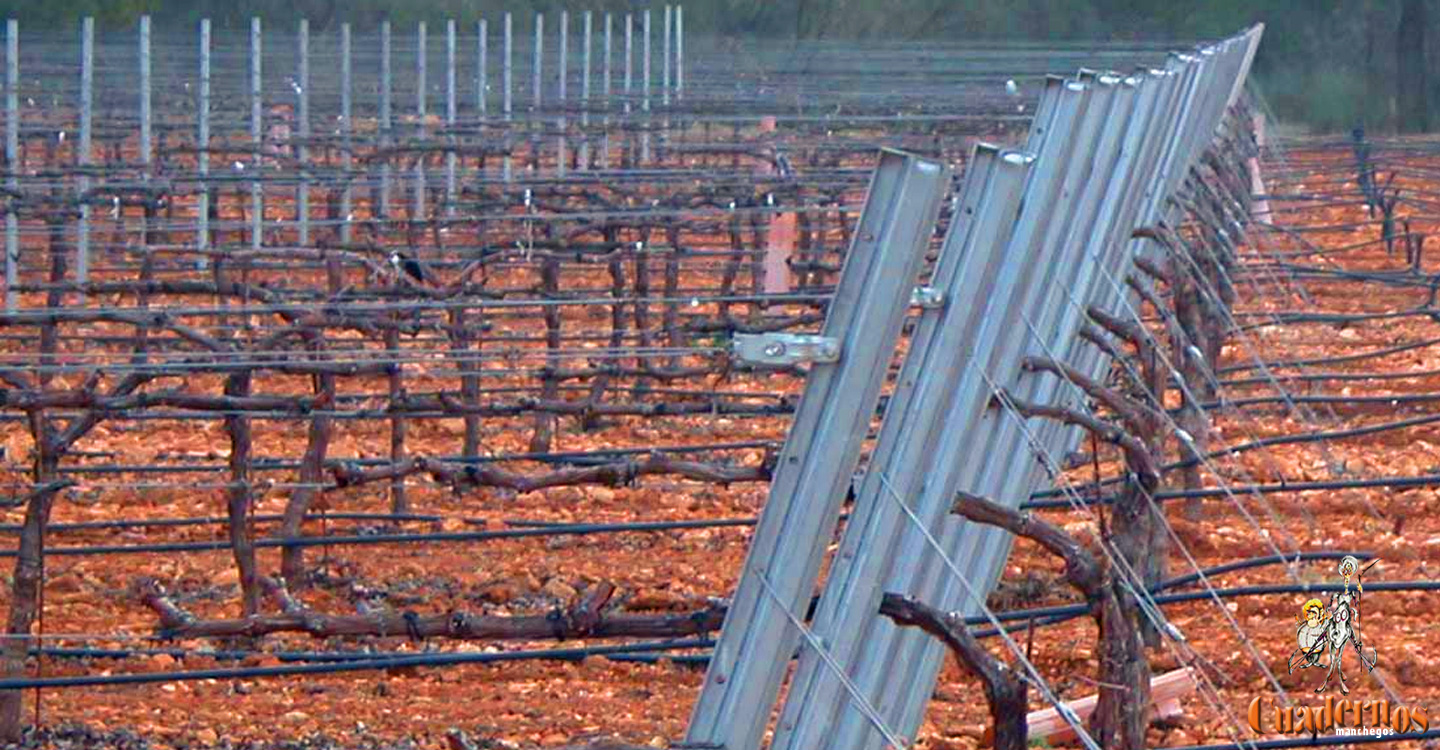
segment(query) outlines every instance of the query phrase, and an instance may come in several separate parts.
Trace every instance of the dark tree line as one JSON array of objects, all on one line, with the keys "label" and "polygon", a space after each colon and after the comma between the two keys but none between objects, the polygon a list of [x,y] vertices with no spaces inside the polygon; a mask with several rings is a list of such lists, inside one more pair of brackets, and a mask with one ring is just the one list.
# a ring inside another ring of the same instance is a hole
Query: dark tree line
[{"label": "dark tree line", "polygon": [[[1209,0],[1203,3],[1178,3],[1155,0],[739,0],[692,0],[686,2],[687,26],[694,33],[836,39],[891,38],[914,39],[1152,39],[1177,41],[1221,37],[1257,21],[1268,24],[1255,72],[1270,103],[1282,120],[1305,123],[1316,130],[1345,131],[1360,123],[1372,131],[1416,131],[1428,129],[1432,107],[1440,104],[1440,76],[1429,71],[1439,57],[1440,13],[1431,8],[1434,0]],[[239,27],[253,14],[283,26],[303,16],[319,31],[347,20],[361,29],[387,18],[398,24],[450,18],[466,21],[508,10],[525,15],[535,11],[636,10],[653,5],[639,0],[193,0],[0,0],[0,14],[22,18],[27,28],[69,26],[83,15],[94,15],[103,28],[127,28],[140,14],[150,13],[160,25],[185,27],[207,16],[219,27]]]},{"label": "dark tree line", "polygon": [[1428,21],[1427,0],[1405,0],[1400,18],[1396,42],[1397,65],[1396,70],[1397,128],[1406,131],[1425,131],[1429,129],[1429,115],[1427,75],[1426,36]]}]

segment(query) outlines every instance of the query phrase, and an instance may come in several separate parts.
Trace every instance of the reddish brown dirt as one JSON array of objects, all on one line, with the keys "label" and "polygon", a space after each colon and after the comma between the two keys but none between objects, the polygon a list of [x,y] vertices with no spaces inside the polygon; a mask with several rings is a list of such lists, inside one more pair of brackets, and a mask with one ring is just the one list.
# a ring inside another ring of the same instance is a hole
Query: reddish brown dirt
[{"label": "reddish brown dirt", "polygon": [[[46,725],[75,722],[99,729],[132,729],[158,746],[208,746],[224,740],[297,738],[323,733],[345,744],[376,737],[440,747],[449,728],[516,746],[554,745],[601,734],[662,746],[681,737],[702,673],[677,663],[627,664],[592,658],[580,663],[529,662],[269,680],[207,681],[46,691],[41,712]],[[604,580],[618,585],[631,611],[691,608],[731,590],[749,538],[746,529],[721,529],[476,543],[329,549],[326,570],[413,597],[419,611],[534,612],[556,605],[586,583]],[[1434,578],[1440,562],[1440,494],[1431,489],[1395,491],[1381,489],[1266,495],[1264,504],[1241,498],[1256,527],[1228,499],[1211,500],[1202,523],[1172,522],[1201,566],[1269,553],[1267,535],[1283,549],[1372,549],[1383,559],[1366,580]],[[1240,633],[1208,602],[1166,608],[1218,687],[1217,707],[1200,692],[1184,700],[1184,715],[1169,728],[1152,730],[1157,745],[1225,740],[1252,697],[1273,692],[1249,651],[1251,646],[1292,695],[1308,697],[1320,675],[1284,673],[1303,595],[1240,598],[1227,605]],[[133,640],[56,642],[146,647],[156,619],[129,590],[137,576],[160,577],[199,616],[229,616],[238,612],[236,577],[228,550],[202,554],[49,558],[44,629],[49,634],[133,634]],[[764,502],[763,485],[711,486],[649,479],[636,488],[567,488],[523,494],[483,491],[460,498],[420,485],[411,490],[416,511],[444,515],[441,530],[469,528],[461,518],[571,520],[607,521],[733,517],[754,514]],[[1440,709],[1440,662],[1426,650],[1440,629],[1434,617],[1440,593],[1386,593],[1366,597],[1364,628],[1381,664],[1372,676],[1350,671],[1354,694],[1380,697],[1381,677],[1409,703]],[[1253,452],[1223,463],[1234,481],[1331,477],[1326,460],[1357,476],[1414,475],[1440,467],[1440,425],[1355,439]],[[1267,328],[1227,347],[1228,363],[1250,362],[1255,350],[1272,359],[1344,354],[1440,334],[1440,323],[1410,318],[1356,324],[1339,331],[1326,324]],[[562,431],[556,450],[634,443],[699,443],[783,437],[784,419],[694,420],[663,418],[582,435]],[[957,749],[978,747],[987,712],[975,680],[947,664],[917,747]],[[1032,659],[1060,696],[1073,699],[1094,692],[1093,626],[1081,620],[1034,632]],[[54,520],[216,515],[224,510],[216,489],[189,492],[107,491],[102,503],[62,502]],[[82,447],[117,452],[116,462],[147,462],[157,453],[224,444],[219,426],[143,424],[143,432],[98,430]],[[1422,304],[1425,293],[1365,288],[1354,281],[1306,281],[1318,309],[1349,312],[1397,310]],[[1217,433],[1231,442],[1310,429],[1280,409],[1259,407],[1216,415]],[[119,662],[46,659],[44,675],[186,670],[233,664],[166,656]],[[220,529],[55,535],[52,545],[222,538]],[[1019,543],[1006,570],[1006,588],[1026,579],[1054,580],[1059,566],[1031,545]],[[256,453],[299,455],[304,439],[302,423],[257,424]],[[1301,309],[1303,302],[1263,280],[1241,286],[1240,311]],[[1385,421],[1435,409],[1423,405],[1382,409],[1336,407],[1338,420],[1316,409],[1325,428]],[[1327,369],[1440,369],[1440,353],[1432,348]],[[441,453],[460,439],[456,420],[411,429],[412,451]],[[487,420],[487,447],[497,452],[522,451],[529,434],[521,421]],[[1351,385],[1356,395],[1440,391],[1440,376]],[[333,509],[383,511],[387,502],[378,485],[332,498]],[[1286,217],[1289,222],[1313,224],[1359,220],[1362,207],[1312,209]],[[1398,267],[1380,245],[1334,258],[1348,269]],[[1321,248],[1374,239],[1377,227],[1308,235]],[[1286,581],[1282,569],[1269,568],[1225,575],[1216,586]],[[320,587],[301,595],[317,611],[348,612],[349,602]],[[1070,601],[1060,586],[1045,586],[1045,596],[1012,598],[1005,606],[1036,606]],[[554,644],[439,644],[438,650],[506,650]],[[325,645],[305,638],[271,637],[265,648],[315,649]],[[372,641],[379,650],[420,650],[402,637]],[[1332,562],[1305,566],[1310,580],[1334,580]],[[12,456],[28,451],[28,438],[11,429],[5,437]],[[285,496],[271,492],[257,511],[280,512]],[[1074,532],[1089,523],[1077,514],[1055,513]],[[1284,250],[1299,247],[1283,237],[1266,235],[1267,246]],[[1175,667],[1180,659],[1166,651],[1156,657],[1156,669]],[[278,569],[278,552],[261,552],[262,569]],[[1265,393],[1256,387],[1233,389],[1235,397]],[[379,445],[384,427],[376,423],[370,444]],[[174,644],[194,649],[215,645],[196,641]],[[334,453],[351,455],[340,435]],[[1186,573],[1188,564],[1176,558],[1171,570]]]}]

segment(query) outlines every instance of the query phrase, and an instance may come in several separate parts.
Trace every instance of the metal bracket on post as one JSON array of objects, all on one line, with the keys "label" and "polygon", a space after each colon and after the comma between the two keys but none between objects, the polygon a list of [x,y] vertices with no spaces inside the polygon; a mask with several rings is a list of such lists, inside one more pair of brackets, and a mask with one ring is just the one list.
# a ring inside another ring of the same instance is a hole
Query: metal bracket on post
[{"label": "metal bracket on post", "polygon": [[912,291],[910,299],[910,306],[925,309],[938,309],[944,306],[946,299],[944,291],[933,286],[917,286]]},{"label": "metal bracket on post", "polygon": [[838,339],[826,336],[776,333],[749,334],[736,333],[732,342],[731,353],[733,357],[747,364],[785,366],[806,363],[833,363],[840,359],[841,347]]}]

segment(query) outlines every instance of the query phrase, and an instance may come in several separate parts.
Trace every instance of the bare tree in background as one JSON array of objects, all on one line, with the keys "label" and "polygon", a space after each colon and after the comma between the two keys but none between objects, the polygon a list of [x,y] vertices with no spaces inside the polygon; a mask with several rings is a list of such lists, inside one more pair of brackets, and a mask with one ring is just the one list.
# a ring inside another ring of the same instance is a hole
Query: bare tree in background
[{"label": "bare tree in background", "polygon": [[[1381,3],[1372,1],[1364,3],[1364,51],[1363,70],[1364,80],[1373,83],[1385,80],[1384,67],[1381,58],[1389,33],[1389,15],[1384,10]],[[1364,86],[1364,106],[1361,119],[1357,124],[1380,129],[1388,123],[1392,108],[1391,101],[1392,93],[1378,85]]]},{"label": "bare tree in background", "polygon": [[1427,71],[1425,48],[1425,39],[1427,19],[1427,0],[1404,0],[1396,35],[1398,130],[1402,132],[1422,132],[1428,130]]}]

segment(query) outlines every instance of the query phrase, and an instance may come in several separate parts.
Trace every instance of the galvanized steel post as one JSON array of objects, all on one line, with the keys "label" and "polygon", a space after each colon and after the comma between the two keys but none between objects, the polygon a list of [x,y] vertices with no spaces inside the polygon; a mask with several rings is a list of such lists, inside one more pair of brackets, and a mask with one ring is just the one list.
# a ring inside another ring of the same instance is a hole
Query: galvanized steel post
[{"label": "galvanized steel post", "polygon": [[343,185],[340,200],[341,223],[339,231],[341,244],[348,244],[353,241],[353,183],[355,179],[352,146],[353,123],[352,118],[353,101],[352,86],[353,71],[352,66],[352,34],[349,22],[340,24],[340,59],[341,69],[340,92],[340,127],[342,139],[341,165],[343,173]]},{"label": "galvanized steel post", "polygon": [[532,52],[532,93],[531,110],[538,114],[542,106],[543,94],[543,88],[544,22],[544,13],[535,13],[534,38]]},{"label": "galvanized steel post", "polygon": [[603,51],[602,98],[605,113],[603,117],[600,165],[602,169],[608,169],[610,165],[610,124],[611,120],[610,113],[612,106],[612,65],[611,54],[613,45],[612,32],[612,15],[608,11],[604,17]]},{"label": "galvanized steel post", "polygon": [[567,121],[565,110],[567,102],[568,56],[568,40],[569,18],[568,11],[561,10],[558,32],[558,84],[557,101],[559,114],[557,120],[558,131],[557,144],[556,171],[557,176],[562,178],[566,175],[567,145],[566,133]]},{"label": "galvanized steel post", "polygon": [[509,124],[512,119],[513,105],[512,96],[512,78],[513,26],[511,13],[504,13],[503,33],[503,45],[504,49],[502,74],[503,80],[503,113],[507,126],[505,132],[505,156],[503,162],[503,179],[508,182],[512,179],[512,159],[510,155],[511,146],[513,142],[511,130]]},{"label": "galvanized steel post", "polygon": [[488,112],[488,37],[488,23],[486,19],[480,19],[477,24],[476,74],[475,93],[477,114],[483,119]]},{"label": "galvanized steel post", "polygon": [[643,11],[642,44],[642,109],[644,113],[642,127],[640,164],[648,164],[651,160],[650,152],[651,140],[650,98],[651,78],[651,13],[648,8]]},{"label": "galvanized steel post", "polygon": [[[6,20],[6,128],[5,132],[6,186],[13,193],[19,189],[18,175],[20,166],[18,142],[20,127],[20,113],[18,103],[19,73],[19,28],[17,19],[11,18]],[[7,200],[4,269],[6,290],[5,301],[7,312],[15,312],[18,303],[19,253],[19,222],[13,200]]]},{"label": "galvanized steel post", "polygon": [[[427,116],[427,29],[425,21],[420,21],[417,28],[417,44],[416,67],[417,82],[416,89],[416,137],[421,143],[426,140],[428,131]],[[423,221],[426,217],[427,208],[426,183],[426,158],[422,152],[415,160],[413,182],[412,205],[410,216],[411,222]]]},{"label": "galvanized steel post", "polygon": [[631,110],[631,101],[633,74],[633,14],[627,13],[625,17],[624,29],[625,33],[625,57],[623,90],[624,96],[624,111],[627,115]]},{"label": "galvanized steel post", "polygon": [[300,170],[300,175],[296,199],[296,216],[298,224],[298,243],[301,247],[310,245],[309,202],[309,149],[307,143],[310,134],[309,111],[309,26],[308,19],[301,18],[299,22],[297,45],[297,79],[294,86],[296,97],[296,131],[297,139],[294,150]]},{"label": "galvanized steel post", "polygon": [[683,5],[675,5],[675,90],[677,99],[683,98],[684,86],[684,34]]},{"label": "galvanized steel post", "polygon": [[210,136],[211,82],[211,20],[206,18],[200,20],[200,63],[197,111],[197,165],[199,176],[199,195],[197,199],[197,223],[196,244],[199,254],[195,263],[200,270],[208,267],[210,198],[208,177],[210,165],[209,146]]},{"label": "galvanized steel post", "polygon": [[143,15],[139,21],[139,109],[140,131],[140,157],[143,175],[147,180],[151,175],[151,168],[153,156],[152,135],[151,21],[150,15]]},{"label": "galvanized steel post", "polygon": [[588,10],[584,12],[582,25],[583,33],[581,91],[581,117],[582,139],[579,161],[581,169],[588,169],[590,165],[590,150],[589,135],[593,27],[593,13]]},{"label": "galvanized steel post", "polygon": [[[83,197],[91,187],[87,169],[91,162],[94,70],[94,18],[86,16],[82,22],[82,37],[80,93],[79,137],[75,147],[75,160],[80,172],[77,182],[77,190]],[[91,208],[88,201],[81,203],[76,243],[76,281],[83,286],[88,282],[90,259],[90,224]]]},{"label": "galvanized steel post", "polygon": [[[1075,340],[1088,306],[1115,298],[1113,278],[1123,277],[1131,261],[1129,231],[1162,208],[1165,198],[1212,137],[1245,74],[1258,30],[1190,55],[1177,56],[1168,70],[1125,78],[1082,71],[1078,80],[1048,79],[1025,153],[982,147],[974,154],[932,279],[945,302],[922,312],[816,612],[771,745],[778,750],[818,747],[865,750],[914,739],[944,651],[933,638],[878,617],[878,599],[884,591],[901,591],[943,609],[975,614],[1000,573],[1010,535],[954,520],[947,511],[957,488],[1016,506],[1049,477],[1034,459],[1065,453],[1080,436],[1074,428],[1046,423],[1030,426],[989,404],[999,387],[1026,401],[1067,405],[1079,395],[1052,377],[1027,372],[1019,364],[1028,357],[1056,356],[1083,371],[1103,367],[1098,355]],[[815,536],[787,535],[787,548],[777,554],[758,527],[741,581],[686,739],[746,750],[759,745],[793,640],[758,616],[742,595],[758,559],[769,565],[800,538],[826,540],[833,525],[820,525]]]},{"label": "galvanized steel post", "polygon": [[822,335],[837,340],[838,363],[813,363],[761,516],[687,732],[687,743],[709,743],[737,749],[754,747],[759,741],[800,634],[791,622],[803,615],[871,420],[923,255],[928,247],[950,172],[941,162],[886,150],[874,175]]},{"label": "galvanized steel post", "polygon": [[673,28],[673,6],[666,4],[664,8],[662,55],[662,85],[661,90],[662,106],[668,107],[670,103],[672,38]]},{"label": "galvanized steel post", "polygon": [[263,166],[262,74],[262,39],[261,20],[257,17],[250,20],[249,74],[250,133],[252,141],[251,180],[251,249],[259,249],[263,243],[264,204],[261,177]]},{"label": "galvanized steel post", "polygon": [[455,214],[455,206],[457,199],[457,141],[455,132],[458,112],[456,70],[457,37],[456,22],[452,19],[448,19],[446,25],[446,114],[445,118],[447,135],[445,205],[445,215],[452,218]]},{"label": "galvanized steel post", "polygon": [[[388,20],[381,23],[380,32],[380,63],[379,118],[380,139],[382,150],[388,150],[393,144],[392,63],[391,59],[392,51],[391,25]],[[380,161],[379,199],[378,218],[385,220],[391,216],[391,169],[390,160],[388,156]],[[372,213],[377,210],[372,206]]]}]

